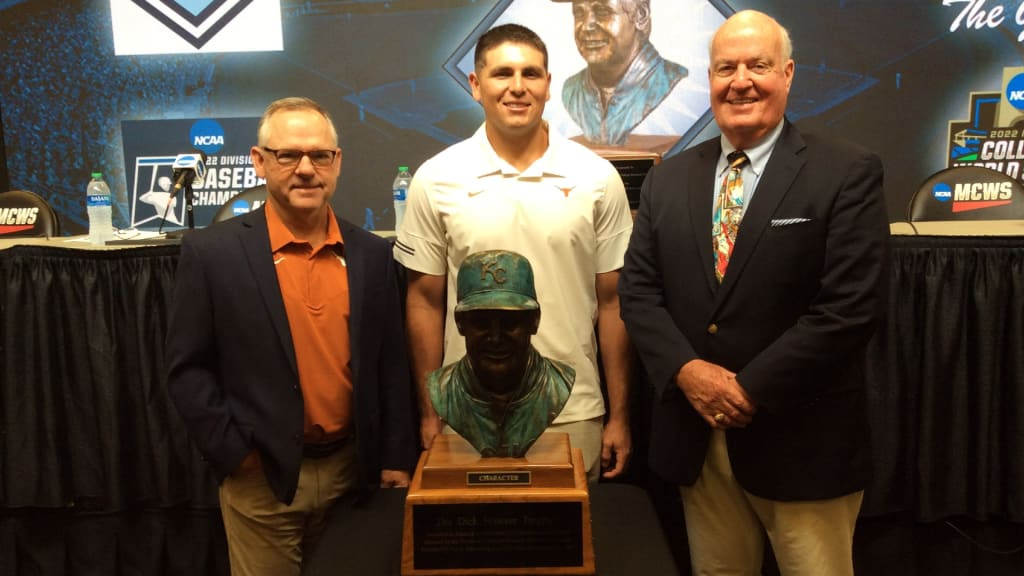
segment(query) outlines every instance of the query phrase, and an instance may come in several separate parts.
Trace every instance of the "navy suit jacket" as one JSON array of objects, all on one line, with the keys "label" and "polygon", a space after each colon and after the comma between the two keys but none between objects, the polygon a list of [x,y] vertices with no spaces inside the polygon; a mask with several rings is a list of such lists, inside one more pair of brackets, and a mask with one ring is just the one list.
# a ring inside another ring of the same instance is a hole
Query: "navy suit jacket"
[{"label": "navy suit jacket", "polygon": [[[168,388],[193,440],[220,480],[234,471],[253,447],[259,451],[263,471],[278,500],[290,504],[296,491],[303,446],[304,409],[291,334],[273,260],[264,209],[258,210],[186,235],[182,243],[171,307],[167,340]],[[416,461],[412,388],[409,375],[400,297],[390,243],[339,218],[349,283],[351,360],[354,395],[353,406],[361,485],[364,493],[379,484],[381,469],[411,470]]]},{"label": "navy suit jacket", "polygon": [[619,283],[621,313],[656,391],[652,415],[651,468],[668,480],[689,486],[696,480],[702,467],[711,430],[674,383],[678,370],[690,360],[703,359],[737,372],[737,379],[760,410],[747,428],[727,430],[727,444],[735,477],[748,492],[778,501],[832,498],[864,488],[869,470],[863,367],[864,351],[883,308],[888,236],[888,225],[882,186],[883,170],[879,157],[848,143],[802,134],[787,121],[743,217],[726,275],[720,286],[714,277],[711,223],[720,139],[709,140],[664,161],[649,172],[643,184],[639,209]]}]

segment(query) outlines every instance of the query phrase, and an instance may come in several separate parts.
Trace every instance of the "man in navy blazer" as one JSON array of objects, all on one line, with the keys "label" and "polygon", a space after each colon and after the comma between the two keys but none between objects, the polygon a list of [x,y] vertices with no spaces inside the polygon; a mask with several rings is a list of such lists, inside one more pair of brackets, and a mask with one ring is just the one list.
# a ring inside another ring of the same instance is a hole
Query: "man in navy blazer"
[{"label": "man in navy blazer", "polygon": [[[638,214],[619,285],[622,315],[655,389],[649,463],[661,477],[680,485],[694,574],[759,574],[766,533],[783,574],[853,574],[852,537],[869,469],[865,411],[864,352],[883,308],[888,230],[879,157],[854,145],[800,132],[783,117],[794,70],[788,33],[775,20],[760,12],[742,11],[729,18],[713,37],[709,71],[711,105],[722,136],[697,145],[653,168],[644,182]],[[744,152],[742,218],[719,282],[711,221],[729,169],[726,156],[737,150]]]},{"label": "man in navy blazer", "polygon": [[260,122],[258,142],[251,154],[257,174],[267,180],[268,202],[260,209],[184,236],[171,309],[167,347],[169,392],[193,440],[221,482],[219,494],[233,574],[300,574],[302,557],[322,531],[328,507],[344,494],[366,495],[374,486],[406,486],[417,452],[413,428],[414,417],[398,285],[389,242],[336,217],[329,203],[340,171],[341,155],[331,117],[315,102],[302,98],[287,98],[271,103]]}]

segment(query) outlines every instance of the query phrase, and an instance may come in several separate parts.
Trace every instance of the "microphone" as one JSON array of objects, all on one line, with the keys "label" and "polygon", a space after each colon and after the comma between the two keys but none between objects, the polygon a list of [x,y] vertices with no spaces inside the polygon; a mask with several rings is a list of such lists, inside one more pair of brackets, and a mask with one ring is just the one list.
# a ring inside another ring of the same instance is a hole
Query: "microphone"
[{"label": "microphone", "polygon": [[[179,191],[187,187],[191,193],[190,186],[197,178],[201,181],[205,177],[206,171],[205,162],[207,158],[205,153],[196,150],[194,153],[178,154],[172,166],[174,183],[173,187],[169,192],[166,206],[157,232],[162,234],[162,229],[168,213],[173,202]],[[186,208],[189,228],[193,228],[193,219],[191,194],[186,194]]]},{"label": "microphone", "polygon": [[206,171],[205,162],[207,157],[205,153],[198,151],[194,153],[178,154],[172,166],[173,172],[173,176],[175,183],[170,195],[171,199],[183,188],[190,185],[197,179],[201,180],[205,177]]}]

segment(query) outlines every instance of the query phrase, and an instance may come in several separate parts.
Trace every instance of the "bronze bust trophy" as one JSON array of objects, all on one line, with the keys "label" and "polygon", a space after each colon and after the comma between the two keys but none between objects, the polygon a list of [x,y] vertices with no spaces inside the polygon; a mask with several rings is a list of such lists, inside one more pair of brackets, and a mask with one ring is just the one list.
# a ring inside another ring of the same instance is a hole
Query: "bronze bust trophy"
[{"label": "bronze bust trophy", "polygon": [[531,336],[536,334],[540,320],[540,306],[536,298],[532,267],[524,256],[511,251],[493,250],[473,253],[464,260],[457,274],[457,303],[454,313],[458,331],[465,338],[467,353],[462,358],[431,373],[428,379],[428,388],[433,405],[444,422],[465,439],[485,457],[522,457],[560,412],[569,398],[576,371],[567,364],[544,357],[530,343]]}]

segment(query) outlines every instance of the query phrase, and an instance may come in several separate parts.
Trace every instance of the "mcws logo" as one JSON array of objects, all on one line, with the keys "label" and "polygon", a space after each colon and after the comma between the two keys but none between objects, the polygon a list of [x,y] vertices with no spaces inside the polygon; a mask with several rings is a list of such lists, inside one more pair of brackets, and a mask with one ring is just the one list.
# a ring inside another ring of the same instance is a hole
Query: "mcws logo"
[{"label": "mcws logo", "polygon": [[210,52],[279,51],[283,49],[279,0],[111,0],[115,55],[196,53]]},{"label": "mcws logo", "polygon": [[208,155],[211,155],[219,151],[225,144],[225,134],[224,130],[220,124],[214,120],[208,119],[202,119],[194,123],[190,130],[190,143],[193,148],[200,150]]},{"label": "mcws logo", "polygon": [[935,199],[941,202],[947,202],[952,200],[952,212],[957,213],[1006,205],[1011,203],[1013,199],[1013,183],[1008,181],[1002,182],[969,182],[957,183],[951,188],[948,184],[940,182],[933,186],[932,194]]},{"label": "mcws logo", "polygon": [[0,235],[11,234],[31,229],[33,228],[37,219],[39,211],[38,207],[24,208],[0,208]]}]

